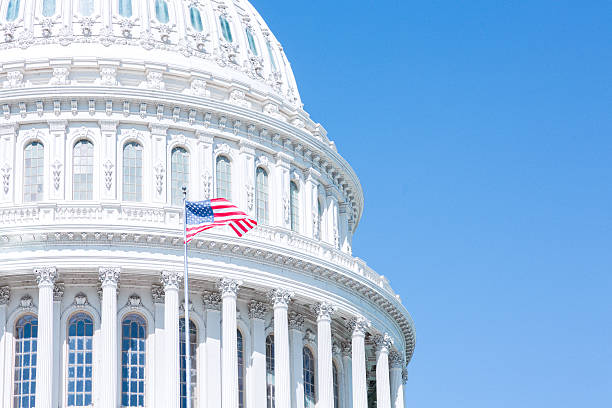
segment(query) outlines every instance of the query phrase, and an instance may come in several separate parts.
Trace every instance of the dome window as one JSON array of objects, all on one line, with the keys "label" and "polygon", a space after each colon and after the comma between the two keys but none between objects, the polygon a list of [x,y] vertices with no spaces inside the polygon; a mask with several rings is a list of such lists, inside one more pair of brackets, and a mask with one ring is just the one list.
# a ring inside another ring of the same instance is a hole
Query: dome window
[{"label": "dome window", "polygon": [[123,17],[129,18],[132,17],[132,4],[131,0],[117,0],[119,1],[118,5],[119,10],[119,14]]},{"label": "dome window", "polygon": [[230,26],[228,21],[226,17],[222,15],[223,16],[219,16],[219,19],[221,27],[223,38],[228,42],[233,42],[233,40]]},{"label": "dome window", "polygon": [[79,13],[83,16],[91,16],[93,13],[94,9],[94,5],[93,0],[79,0]]},{"label": "dome window", "polygon": [[155,0],[155,11],[156,17],[159,22],[163,24],[167,24],[169,21],[169,15],[167,2],[163,0]]},{"label": "dome window", "polygon": [[182,205],[183,198],[182,185],[188,186],[189,176],[189,153],[183,147],[177,147],[172,150],[171,157],[171,203],[178,206]]},{"label": "dome window", "polygon": [[10,0],[8,4],[6,16],[6,20],[8,21],[12,21],[16,20],[19,14],[20,4],[20,0]]},{"label": "dome window", "polygon": [[190,7],[189,11],[191,24],[193,29],[198,32],[202,32],[203,30],[203,26],[200,11],[195,7]]},{"label": "dome window", "polygon": [[44,17],[50,17],[54,15],[55,13],[56,4],[56,0],[43,0],[42,9],[42,13]]},{"label": "dome window", "polygon": [[274,72],[278,71],[278,70],[273,53],[270,42],[268,42],[270,41],[266,42],[268,52],[272,67]]},{"label": "dome window", "polygon": [[246,30],[246,34],[250,50],[251,50],[253,54],[257,56],[258,54],[258,52],[253,35],[251,29],[247,27]]}]

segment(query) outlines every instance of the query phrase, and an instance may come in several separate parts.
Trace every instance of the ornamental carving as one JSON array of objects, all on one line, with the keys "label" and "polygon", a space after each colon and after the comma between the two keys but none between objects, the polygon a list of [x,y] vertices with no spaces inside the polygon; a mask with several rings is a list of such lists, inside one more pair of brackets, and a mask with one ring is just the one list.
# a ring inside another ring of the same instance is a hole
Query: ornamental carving
[{"label": "ornamental carving", "polygon": [[65,287],[64,283],[59,283],[59,282],[54,284],[53,291],[53,301],[60,302],[62,301],[64,295],[64,291]]},{"label": "ornamental carving", "polygon": [[212,186],[212,177],[210,173],[206,170],[205,170],[201,177],[202,177],[203,187],[202,196],[203,194],[203,199],[209,199],[211,198]]},{"label": "ornamental carving", "polygon": [[165,292],[163,286],[159,284],[153,284],[151,288],[151,292],[154,304],[155,303],[164,303],[165,299]]},{"label": "ornamental carving", "polygon": [[53,69],[52,77],[51,78],[49,82],[49,85],[68,85],[69,83],[68,77],[69,73],[69,69],[64,67],[58,67]]},{"label": "ornamental carving", "polygon": [[170,289],[178,289],[182,280],[182,273],[175,271],[170,271],[164,270],[161,274],[161,282],[164,286],[164,290],[166,291]]},{"label": "ornamental carving", "polygon": [[117,74],[117,69],[114,67],[102,67],[100,70],[100,77],[97,81],[99,85],[108,86],[114,86],[118,85],[117,78],[116,80]]},{"label": "ornamental carving", "polygon": [[345,357],[351,357],[352,355],[352,344],[349,342],[343,342],[341,343],[342,355]]},{"label": "ornamental carving", "polygon": [[102,285],[102,287],[106,285],[112,285],[117,286],[120,276],[120,267],[99,267],[99,279]]},{"label": "ornamental carving", "polygon": [[316,313],[318,319],[331,319],[331,318],[333,314],[336,310],[336,306],[328,302],[322,302],[315,304],[312,308],[313,312]]},{"label": "ornamental carving", "polygon": [[254,191],[254,187],[252,184],[248,184],[245,186],[247,197],[247,207],[249,211],[252,211],[254,206],[254,195],[255,197]]},{"label": "ornamental carving", "polygon": [[155,175],[155,185],[157,193],[161,195],[163,190],[163,185],[164,181],[165,171],[164,165],[160,162],[154,167]]},{"label": "ornamental carving", "polygon": [[282,306],[287,307],[295,295],[294,292],[281,288],[271,290],[268,294],[268,297],[273,306]]},{"label": "ornamental carving", "polygon": [[112,188],[113,176],[113,167],[114,167],[113,163],[109,160],[107,160],[104,164],[104,174],[105,186],[106,190],[110,190]]},{"label": "ornamental carving", "polygon": [[389,354],[389,359],[390,367],[393,368],[401,368],[405,366],[404,359],[402,355],[399,351],[395,350],[392,350]]},{"label": "ornamental carving", "polygon": [[371,323],[366,319],[362,317],[354,317],[349,321],[348,326],[351,331],[352,331],[353,335],[360,335],[364,337],[371,325]]},{"label": "ornamental carving", "polygon": [[95,17],[82,17],[80,20],[82,34],[87,37],[91,35],[92,31],[92,28],[97,18],[97,16]]},{"label": "ornamental carving", "polygon": [[50,286],[52,287],[57,277],[57,271],[55,267],[42,267],[38,268],[35,268],[33,272],[34,272],[38,286]]},{"label": "ornamental carving", "polygon": [[57,190],[59,190],[61,181],[61,174],[63,165],[62,164],[59,160],[56,160],[52,165],[52,171],[54,187]]},{"label": "ornamental carving", "polygon": [[303,331],[304,327],[304,323],[305,319],[303,315],[296,312],[290,312],[288,316],[288,323],[289,329],[297,330],[299,331]]},{"label": "ornamental carving", "polygon": [[254,300],[250,300],[252,301],[249,304],[249,317],[252,319],[258,319],[263,320],[267,311],[267,309],[266,305],[262,302]]},{"label": "ornamental carving", "polygon": [[165,85],[163,75],[163,73],[159,72],[152,71],[147,74],[146,81],[141,84],[141,86],[149,89],[160,90],[165,90]]},{"label": "ornamental carving", "polygon": [[209,41],[209,33],[200,32],[196,32],[192,34],[193,40],[194,45],[195,43],[195,48],[201,53],[206,53],[206,42]]},{"label": "ornamental carving", "polygon": [[10,287],[8,286],[4,286],[0,287],[0,305],[6,305],[9,303],[10,299]]},{"label": "ornamental carving", "polygon": [[3,82],[3,87],[6,88],[23,88],[25,85],[24,80],[23,82],[24,77],[23,73],[20,71],[8,71],[6,75],[7,80]]},{"label": "ornamental carving", "polygon": [[372,336],[372,340],[373,342],[376,347],[377,351],[383,351],[381,352],[389,351],[389,350],[393,344],[393,340],[392,339],[387,333],[381,334],[382,333],[378,333]]},{"label": "ornamental carving", "polygon": [[303,338],[304,343],[309,345],[314,346],[316,345],[316,336],[314,332],[312,330],[308,329],[307,329]]},{"label": "ornamental carving", "polygon": [[222,296],[222,297],[227,296],[237,296],[238,291],[240,286],[242,285],[242,281],[225,278],[221,278],[218,282],[218,288]]},{"label": "ornamental carving", "polygon": [[246,96],[244,91],[237,89],[235,89],[230,92],[227,102],[232,104],[238,106],[246,108],[250,108],[251,104],[251,103],[246,100]]},{"label": "ornamental carving", "polygon": [[136,294],[131,294],[133,295],[129,296],[126,306],[130,307],[131,308],[138,308],[142,306],[142,301],[140,297]]},{"label": "ornamental carving", "polygon": [[20,299],[19,303],[19,307],[23,309],[29,309],[33,307],[33,300],[31,296],[29,295],[25,295]]},{"label": "ornamental carving", "polygon": [[210,96],[210,92],[207,88],[207,83],[205,80],[199,79],[192,79],[190,85],[189,91],[188,93],[195,96],[209,97]]},{"label": "ornamental carving", "polygon": [[87,297],[84,293],[81,292],[74,296],[73,306],[83,307],[89,304]]},{"label": "ornamental carving", "polygon": [[284,120],[284,116],[280,113],[278,105],[277,105],[273,103],[268,103],[263,106],[263,112],[269,116],[273,117],[280,120]]},{"label": "ornamental carving", "polygon": [[202,299],[205,309],[220,310],[221,306],[221,294],[217,292],[204,291],[202,294]]},{"label": "ornamental carving", "polygon": [[283,214],[285,223],[288,223],[289,221],[289,217],[290,213],[289,209],[290,209],[289,203],[289,199],[286,194],[284,194],[282,199],[283,209]]},{"label": "ornamental carving", "polygon": [[2,168],[1,167],[2,176],[3,190],[6,195],[9,191],[10,185],[11,167],[6,162]]}]

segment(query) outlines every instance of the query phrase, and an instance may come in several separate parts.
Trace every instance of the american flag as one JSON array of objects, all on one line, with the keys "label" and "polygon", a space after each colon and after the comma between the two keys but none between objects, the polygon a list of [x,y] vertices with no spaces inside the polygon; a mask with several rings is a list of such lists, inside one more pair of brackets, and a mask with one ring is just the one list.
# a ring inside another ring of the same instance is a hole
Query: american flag
[{"label": "american flag", "polygon": [[247,232],[256,226],[257,222],[226,199],[222,198],[216,198],[211,200],[199,201],[186,201],[186,243],[190,242],[199,233],[218,226],[227,225],[240,237]]}]

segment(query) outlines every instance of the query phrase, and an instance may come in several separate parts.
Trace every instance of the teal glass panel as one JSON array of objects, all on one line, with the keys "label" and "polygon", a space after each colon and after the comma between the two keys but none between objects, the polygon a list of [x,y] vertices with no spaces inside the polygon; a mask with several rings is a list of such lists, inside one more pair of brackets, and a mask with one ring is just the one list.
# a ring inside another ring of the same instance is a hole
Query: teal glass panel
[{"label": "teal glass panel", "polygon": [[270,42],[268,42],[266,43],[269,55],[270,60],[272,65],[273,71],[277,71],[278,70],[271,46]]},{"label": "teal glass panel", "polygon": [[55,13],[56,1],[54,0],[43,0],[43,2],[42,13],[44,17],[50,17],[54,15]]},{"label": "teal glass panel", "polygon": [[122,17],[126,17],[128,18],[132,16],[132,4],[131,0],[119,0],[119,13]]},{"label": "teal glass panel", "polygon": [[20,0],[10,0],[7,9],[6,20],[9,21],[13,21],[17,19],[19,12],[20,4]]},{"label": "teal glass panel", "polygon": [[225,40],[229,42],[233,42],[233,40],[231,30],[229,23],[225,17],[224,16],[220,16],[219,18],[223,36]]},{"label": "teal glass panel", "polygon": [[200,11],[195,7],[191,7],[190,10],[190,19],[193,29],[199,32],[203,31],[203,26]]},{"label": "teal glass panel", "polygon": [[169,22],[169,18],[168,7],[167,2],[163,0],[155,0],[155,9],[156,17],[159,22],[163,24],[165,24]]},{"label": "teal glass panel", "polygon": [[93,14],[94,8],[94,4],[93,0],[79,0],[79,13],[83,16],[90,16]]},{"label": "teal glass panel", "polygon": [[258,55],[258,53],[254,38],[252,33],[250,29],[248,27],[246,30],[246,34],[250,50],[252,51],[254,55]]}]

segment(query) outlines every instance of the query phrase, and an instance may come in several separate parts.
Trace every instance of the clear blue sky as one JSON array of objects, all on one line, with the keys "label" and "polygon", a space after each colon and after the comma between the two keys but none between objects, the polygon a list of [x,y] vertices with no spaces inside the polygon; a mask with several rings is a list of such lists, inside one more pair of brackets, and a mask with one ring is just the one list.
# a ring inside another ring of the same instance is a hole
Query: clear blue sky
[{"label": "clear blue sky", "polygon": [[571,407],[612,407],[612,1],[321,1],[252,0],[284,46],[294,69],[306,110],[323,125],[360,178],[365,191],[366,209],[354,241],[354,253],[389,278],[415,320],[417,334],[416,353],[408,368],[407,405],[414,408]]}]

